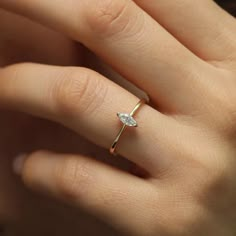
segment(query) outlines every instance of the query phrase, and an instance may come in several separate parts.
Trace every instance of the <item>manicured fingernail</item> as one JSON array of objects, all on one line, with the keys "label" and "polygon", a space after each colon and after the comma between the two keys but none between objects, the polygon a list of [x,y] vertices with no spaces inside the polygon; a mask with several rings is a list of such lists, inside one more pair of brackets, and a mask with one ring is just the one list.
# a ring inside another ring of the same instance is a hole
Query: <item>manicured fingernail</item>
[{"label": "manicured fingernail", "polygon": [[27,158],[27,154],[21,154],[19,155],[14,159],[13,164],[13,171],[16,173],[14,174],[21,175],[25,160]]}]

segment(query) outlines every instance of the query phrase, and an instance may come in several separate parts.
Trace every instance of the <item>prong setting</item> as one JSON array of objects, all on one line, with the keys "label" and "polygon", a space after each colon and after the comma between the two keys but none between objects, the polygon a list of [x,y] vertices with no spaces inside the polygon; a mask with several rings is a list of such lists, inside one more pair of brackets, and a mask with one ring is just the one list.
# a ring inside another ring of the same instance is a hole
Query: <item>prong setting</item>
[{"label": "prong setting", "polygon": [[136,121],[130,114],[126,113],[117,113],[117,115],[122,123],[126,125],[126,126],[133,127],[138,127],[138,125]]}]

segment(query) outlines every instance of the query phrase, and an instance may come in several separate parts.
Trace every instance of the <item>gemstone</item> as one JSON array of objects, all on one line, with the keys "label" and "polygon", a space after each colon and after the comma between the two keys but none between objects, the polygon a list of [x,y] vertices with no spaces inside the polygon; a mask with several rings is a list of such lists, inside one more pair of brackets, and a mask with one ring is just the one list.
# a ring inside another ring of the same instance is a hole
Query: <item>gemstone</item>
[{"label": "gemstone", "polygon": [[117,113],[117,115],[122,123],[128,126],[133,127],[137,127],[137,123],[133,117],[129,114],[125,113]]}]

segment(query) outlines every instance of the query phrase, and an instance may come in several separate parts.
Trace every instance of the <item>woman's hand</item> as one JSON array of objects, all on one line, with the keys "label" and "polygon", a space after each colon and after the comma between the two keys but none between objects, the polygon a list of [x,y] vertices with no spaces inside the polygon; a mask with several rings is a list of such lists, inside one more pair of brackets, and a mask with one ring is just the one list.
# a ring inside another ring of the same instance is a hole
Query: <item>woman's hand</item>
[{"label": "woman's hand", "polygon": [[[236,40],[235,19],[224,12],[211,0],[193,1],[184,0],[180,1],[163,0],[157,1],[104,0],[72,1],[67,2],[61,1],[17,1],[1,0],[0,6],[28,16],[65,33],[84,44],[103,58],[120,73],[149,94],[152,104],[143,106],[136,117],[139,124],[138,130],[127,130],[118,146],[118,152],[123,156],[147,171],[149,175],[144,178],[137,177],[83,155],[73,155],[57,154],[42,151],[30,154],[15,163],[27,186],[49,193],[86,210],[118,229],[131,235],[161,235],[165,236],[188,235],[203,235],[230,236],[236,233],[235,221],[236,217],[235,143],[236,79]],[[1,106],[19,110],[62,123],[100,146],[109,148],[119,129],[116,113],[120,111],[129,112],[138,101],[137,97],[94,71],[83,68],[56,67],[32,64],[19,64],[2,69],[0,73],[0,102]]]}]

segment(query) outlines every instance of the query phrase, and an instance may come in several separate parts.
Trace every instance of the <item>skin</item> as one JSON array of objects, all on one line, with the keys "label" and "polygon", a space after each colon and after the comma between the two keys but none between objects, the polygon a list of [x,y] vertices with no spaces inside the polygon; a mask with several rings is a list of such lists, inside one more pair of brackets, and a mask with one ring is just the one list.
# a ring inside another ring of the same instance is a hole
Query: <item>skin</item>
[{"label": "skin", "polygon": [[[107,152],[86,141],[81,137],[68,130],[60,125],[17,112],[9,111],[1,109],[0,116],[0,130],[1,130],[0,143],[0,235],[14,236],[15,235],[52,235],[52,232],[58,235],[93,235],[97,233],[100,235],[116,235],[116,233],[106,225],[96,220],[91,216],[82,211],[75,210],[57,201],[34,194],[30,190],[26,189],[22,183],[12,170],[12,162],[15,156],[21,153],[32,151],[43,147],[51,150],[58,151],[80,153],[96,156],[97,159],[103,160],[111,163],[111,159]],[[0,63],[2,67],[15,63],[20,62],[28,61],[66,66],[86,64],[86,66],[95,68],[103,73],[108,73],[108,70],[104,70],[98,61],[93,55],[71,40],[62,35],[19,16],[1,9],[0,12],[0,29],[1,33],[0,44],[1,55],[0,56]],[[121,166],[125,169],[129,168],[130,164],[124,160],[116,160],[113,164]],[[113,73],[112,78],[120,83],[124,84],[121,78]],[[22,35],[22,30],[27,28],[27,32]],[[50,40],[54,41],[54,44],[47,44]],[[126,82],[125,86],[130,87]],[[66,215],[66,219],[61,216]]]},{"label": "skin", "polygon": [[[1,7],[24,15],[60,31],[85,45],[101,57],[127,79],[148,93],[153,103],[142,107],[136,117],[140,125],[138,129],[126,132],[119,144],[118,153],[147,171],[148,175],[142,178],[97,160],[90,154],[62,154],[45,151],[34,152],[20,157],[15,163],[15,169],[29,188],[51,195],[77,209],[81,209],[96,217],[124,234],[140,236],[153,235],[174,236],[183,235],[236,235],[235,223],[236,218],[235,199],[236,195],[235,168],[235,98],[236,42],[235,20],[211,1],[199,1],[198,5],[192,1],[134,1],[100,1],[95,4],[93,0],[85,1],[71,1],[65,6],[63,1],[4,1],[0,2]],[[119,128],[115,114],[118,110],[130,111],[138,100],[137,96],[98,73],[81,67],[65,67],[34,64],[18,64],[3,68],[0,72],[0,106],[26,112],[64,125],[101,147],[109,148]]]}]

